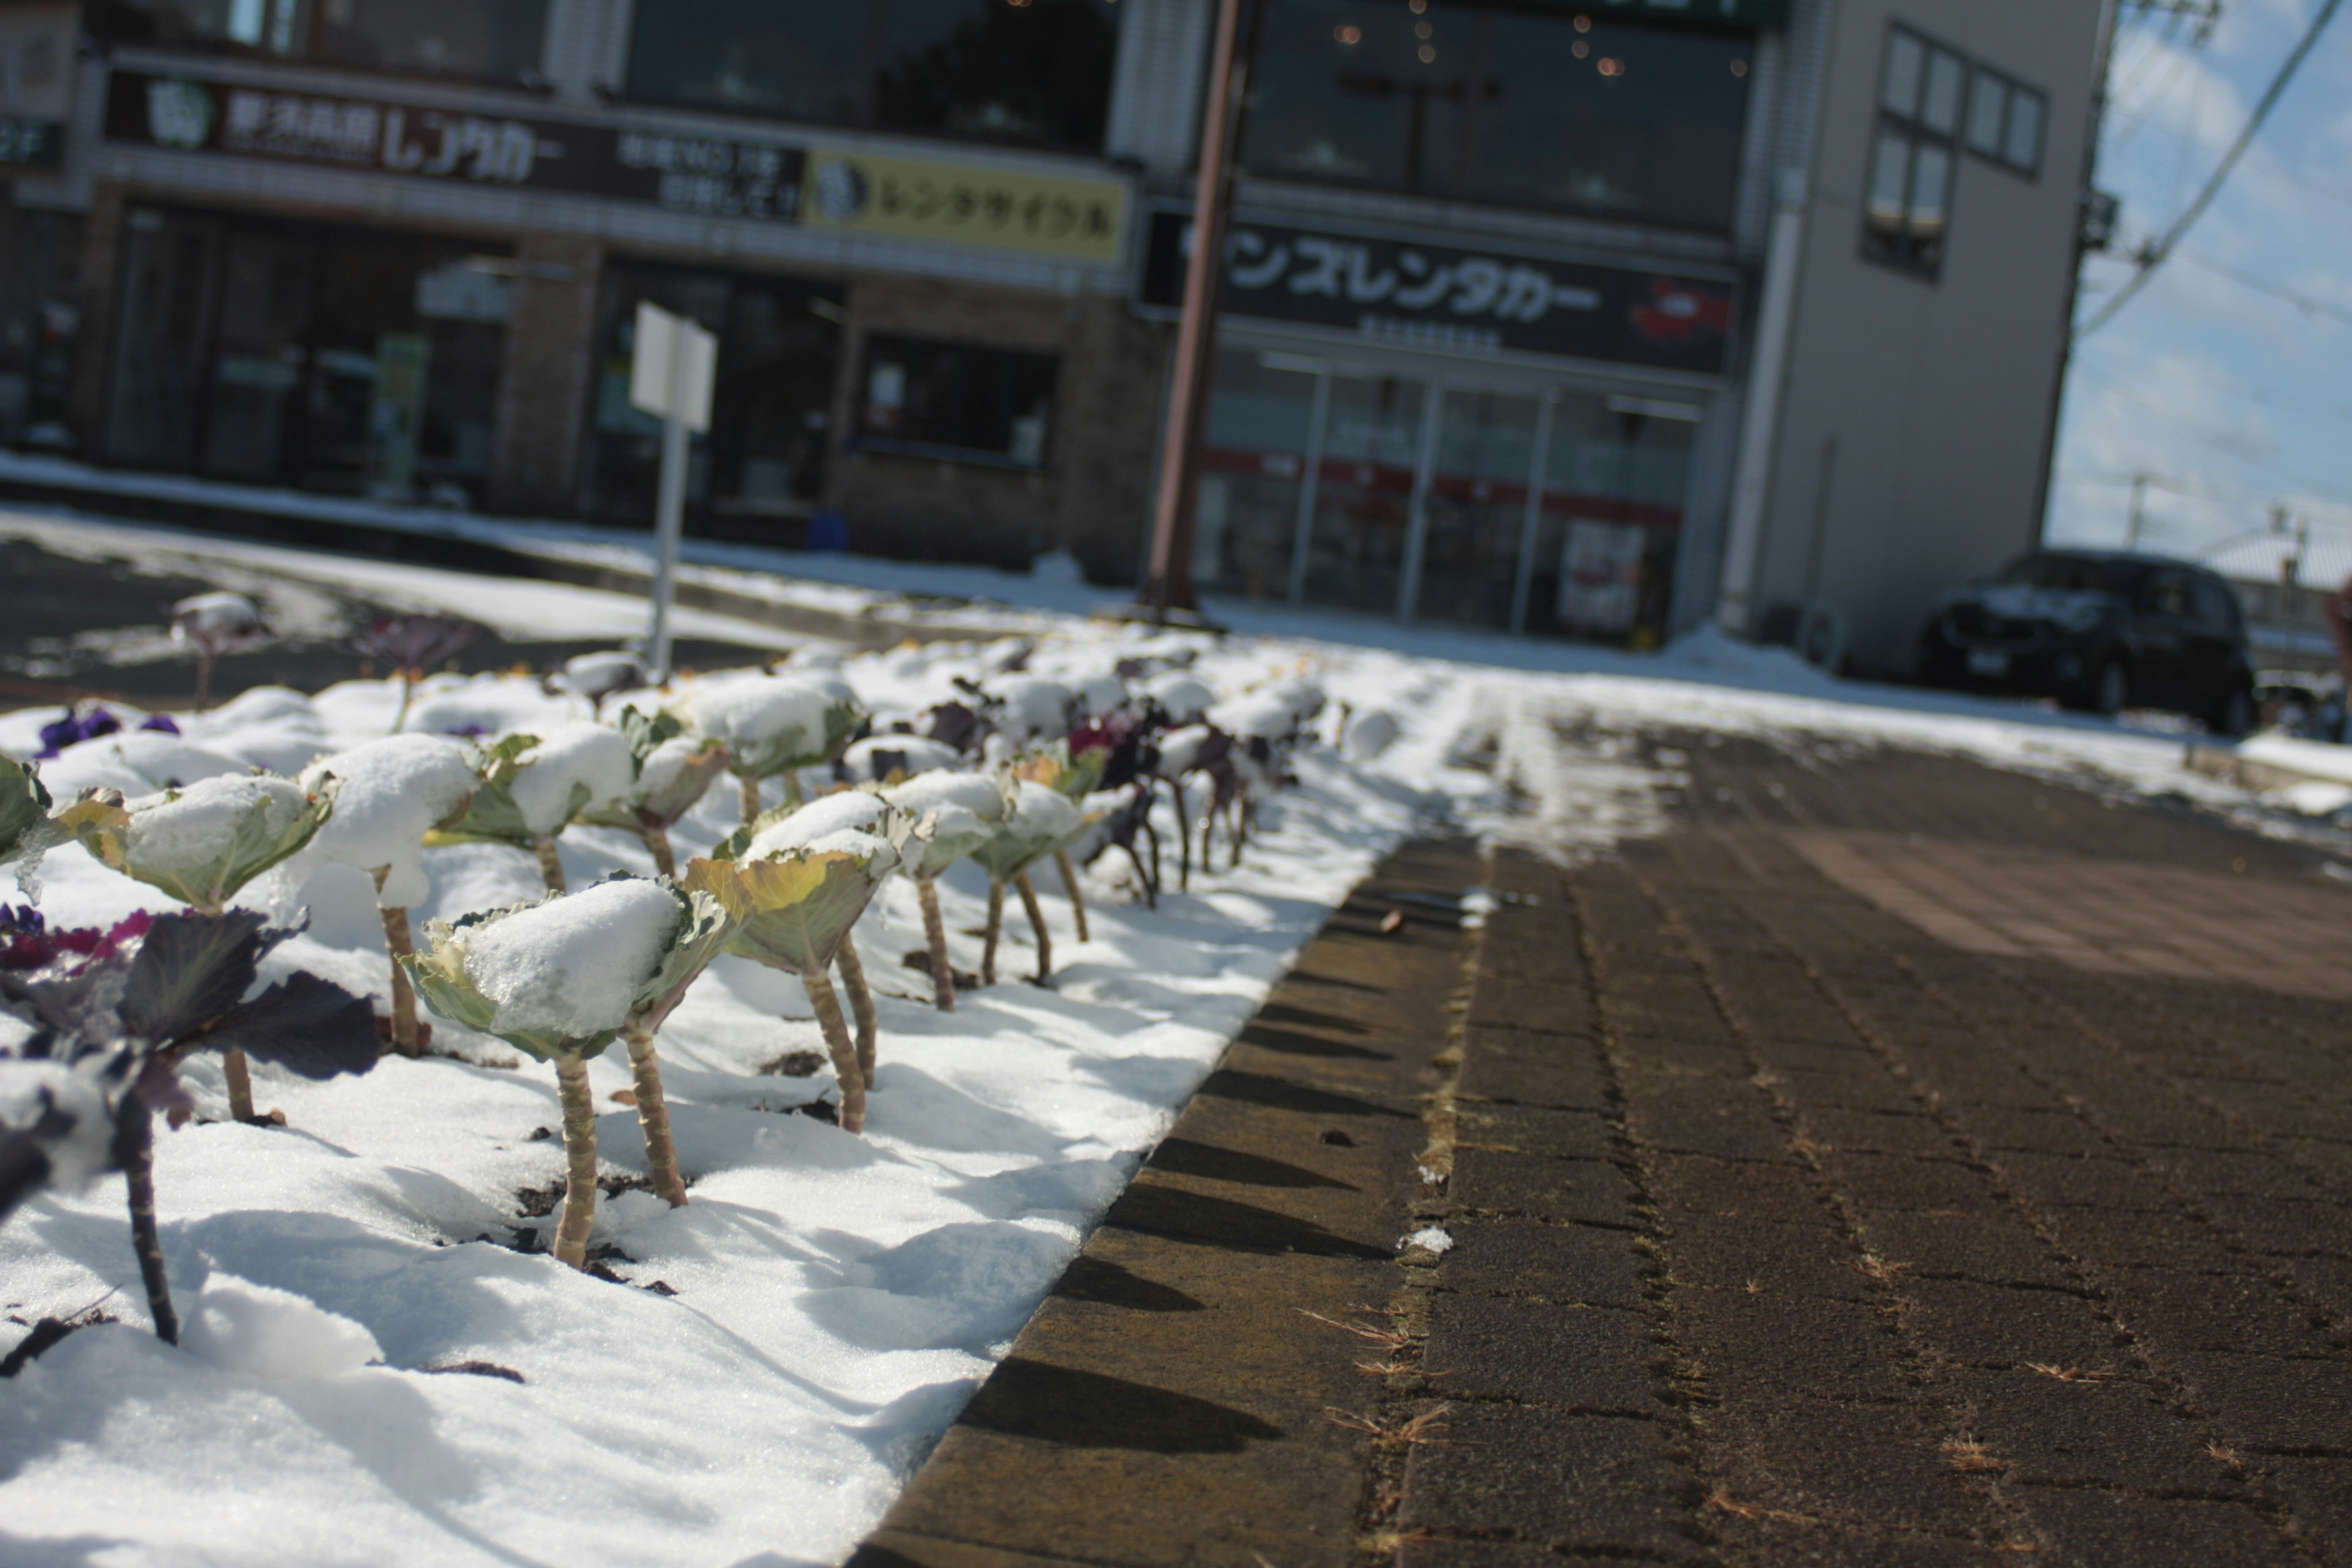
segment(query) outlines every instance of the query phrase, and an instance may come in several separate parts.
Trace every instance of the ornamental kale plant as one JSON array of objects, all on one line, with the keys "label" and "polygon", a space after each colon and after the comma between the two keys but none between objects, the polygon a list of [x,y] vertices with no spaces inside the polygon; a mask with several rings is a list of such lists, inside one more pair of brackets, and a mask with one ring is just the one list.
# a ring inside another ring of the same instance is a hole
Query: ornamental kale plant
[{"label": "ornamental kale plant", "polygon": [[805,812],[835,814],[821,832],[808,833],[795,813],[731,838],[710,858],[697,858],[688,868],[687,887],[713,897],[726,908],[735,928],[728,950],[802,978],[835,1066],[842,1098],[839,1123],[845,1131],[862,1133],[874,1065],[868,999],[859,1023],[868,1041],[863,1053],[852,1037],[825,971],[848,946],[849,933],[884,880],[912,850],[919,831],[905,815],[870,795],[850,791],[813,804]]},{"label": "ornamental kale plant", "polygon": [[439,615],[415,614],[381,617],[351,638],[351,647],[362,656],[391,664],[402,686],[401,700],[390,731],[395,733],[403,730],[414,699],[415,686],[431,668],[444,663],[475,641],[482,629],[468,621]]},{"label": "ornamental kale plant", "polygon": [[0,754],[0,865],[16,864],[18,887],[29,896],[35,891],[35,875],[41,854],[70,835],[50,819],[51,798],[32,770]]},{"label": "ornamental kale plant", "polygon": [[846,683],[833,676],[748,676],[709,682],[688,694],[679,710],[695,734],[727,746],[730,768],[741,784],[743,824],[751,825],[761,816],[761,783],[782,774],[787,807],[803,804],[798,770],[835,763],[870,718]]},{"label": "ornamental kale plant", "polygon": [[1037,943],[1039,983],[1051,977],[1051,936],[1028,874],[1029,868],[1066,847],[1086,828],[1084,816],[1067,796],[1045,784],[1015,778],[1011,809],[996,834],[971,852],[971,858],[988,871],[991,880],[982,973],[982,984],[994,984],[996,955],[1002,926],[1005,889],[1009,883],[1017,889]]},{"label": "ornamental kale plant", "polygon": [[314,975],[299,972],[252,995],[260,958],[295,931],[268,928],[256,912],[138,915],[108,931],[51,930],[28,910],[0,910],[0,1002],[33,1026],[29,1039],[0,1055],[0,1220],[38,1190],[77,1191],[103,1172],[124,1171],[133,1240],[156,1333],[174,1343],[179,1331],[155,1220],[152,1115],[161,1110],[175,1128],[191,1118],[194,1107],[176,1074],[186,1056],[201,1050],[255,1057],[314,1079],[370,1070],[380,1048],[369,1002]]},{"label": "ornamental kale plant", "polygon": [[[205,914],[222,914],[229,899],[253,879],[305,847],[331,813],[341,780],[322,773],[310,787],[258,773],[242,777],[223,775],[126,803],[113,792],[96,792],[58,813],[55,820],[105,865],[160,889]],[[223,1052],[232,1110],[240,1121],[257,1121],[247,1062],[243,1051],[230,1047]]]},{"label": "ornamental kale plant", "polygon": [[628,706],[619,714],[618,727],[630,750],[636,770],[636,783],[620,797],[593,806],[579,818],[584,824],[622,828],[637,834],[652,856],[658,875],[675,876],[677,867],[668,831],[699,802],[719,773],[727,770],[732,758],[723,742],[685,733],[683,722],[669,713],[645,714]]},{"label": "ornamental kale plant", "polygon": [[937,1007],[942,1012],[955,1009],[955,991],[943,918],[937,896],[937,879],[951,864],[988,843],[1011,811],[1006,782],[977,774],[936,772],[921,774],[882,791],[882,796],[925,827],[919,847],[909,847],[901,870],[915,881],[925,926]]},{"label": "ornamental kale plant", "polygon": [[557,847],[557,836],[591,808],[625,795],[636,779],[636,766],[627,742],[617,731],[587,720],[551,727],[545,737],[517,732],[476,751],[474,761],[478,781],[467,810],[457,821],[427,836],[427,845],[474,842],[507,844],[534,854],[550,891],[564,892],[567,884]]},{"label": "ornamental kale plant", "polygon": [[493,1036],[556,1068],[563,1119],[568,1182],[553,1251],[562,1262],[584,1268],[597,1193],[597,1121],[585,1064],[620,1037],[627,1038],[652,1184],[675,1207],[688,1201],[674,1147],[654,1041],[658,1027],[730,935],[729,911],[719,900],[669,882],[621,876],[533,904],[482,911],[427,926],[431,950],[403,960],[425,1005],[441,1016]]}]

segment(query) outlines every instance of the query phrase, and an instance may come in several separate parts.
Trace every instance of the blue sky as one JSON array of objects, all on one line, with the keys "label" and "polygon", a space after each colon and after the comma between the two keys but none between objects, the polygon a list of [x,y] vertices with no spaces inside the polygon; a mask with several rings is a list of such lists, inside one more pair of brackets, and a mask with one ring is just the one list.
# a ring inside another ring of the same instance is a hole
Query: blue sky
[{"label": "blue sky", "polygon": [[[2352,5],[2338,14],[2216,202],[2137,297],[2078,346],[2066,393],[2047,533],[2055,542],[2119,543],[2125,535],[2132,473],[2147,471],[2145,544],[2191,556],[2233,534],[2265,527],[2274,501],[2312,521],[2315,537],[2352,537]],[[2224,0],[2224,18],[2202,48],[2153,23],[2132,24],[2119,37],[2097,184],[2123,197],[2121,252],[2169,225],[2203,183],[2318,8],[2319,0]],[[2095,258],[2086,267],[2078,320],[2085,321],[2133,268],[2120,259]],[[2310,309],[2265,289],[2300,296]]]}]

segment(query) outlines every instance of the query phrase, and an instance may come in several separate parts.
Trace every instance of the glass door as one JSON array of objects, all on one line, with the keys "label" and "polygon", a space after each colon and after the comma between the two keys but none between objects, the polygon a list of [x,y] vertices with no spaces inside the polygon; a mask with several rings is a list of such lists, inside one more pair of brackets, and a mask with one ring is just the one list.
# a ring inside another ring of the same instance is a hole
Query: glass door
[{"label": "glass door", "polygon": [[1553,406],[1545,455],[1543,481],[1530,557],[1527,630],[1650,647],[1664,639],[1696,410],[1643,399],[1563,391]]},{"label": "glass door", "polygon": [[1537,454],[1540,406],[1534,398],[1450,388],[1443,393],[1433,471],[1425,487],[1423,535],[1416,614],[1421,619],[1499,629],[1511,626],[1530,480]]},{"label": "glass door", "polygon": [[1317,364],[1274,354],[1231,349],[1219,352],[1203,441],[1196,511],[1194,578],[1207,591],[1257,599],[1292,597],[1301,500],[1313,458],[1328,382]]},{"label": "glass door", "polygon": [[1322,453],[1307,534],[1308,546],[1298,596],[1307,604],[1392,615],[1399,610],[1423,453],[1428,387],[1417,380],[1333,374],[1329,378]]}]

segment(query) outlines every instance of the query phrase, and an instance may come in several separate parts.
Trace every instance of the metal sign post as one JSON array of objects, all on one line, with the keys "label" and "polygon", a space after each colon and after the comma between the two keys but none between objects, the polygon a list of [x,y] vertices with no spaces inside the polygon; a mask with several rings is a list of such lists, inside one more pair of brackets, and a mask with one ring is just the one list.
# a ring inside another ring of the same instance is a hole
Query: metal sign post
[{"label": "metal sign post", "polygon": [[636,310],[630,396],[631,405],[665,421],[657,497],[657,553],[646,654],[649,679],[656,685],[667,680],[670,671],[671,635],[668,623],[680,538],[689,458],[688,434],[708,432],[716,364],[716,337],[691,321],[641,301]]}]

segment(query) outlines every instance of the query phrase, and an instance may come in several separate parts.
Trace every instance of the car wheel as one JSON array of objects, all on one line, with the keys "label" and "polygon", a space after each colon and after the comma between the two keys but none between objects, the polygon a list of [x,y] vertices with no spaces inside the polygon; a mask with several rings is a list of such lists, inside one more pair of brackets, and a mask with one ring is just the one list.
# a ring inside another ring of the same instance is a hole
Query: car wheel
[{"label": "car wheel", "polygon": [[2253,728],[2255,716],[2253,699],[2250,690],[2243,684],[2232,688],[2209,722],[2209,726],[2217,736],[2233,738],[2244,735]]}]

